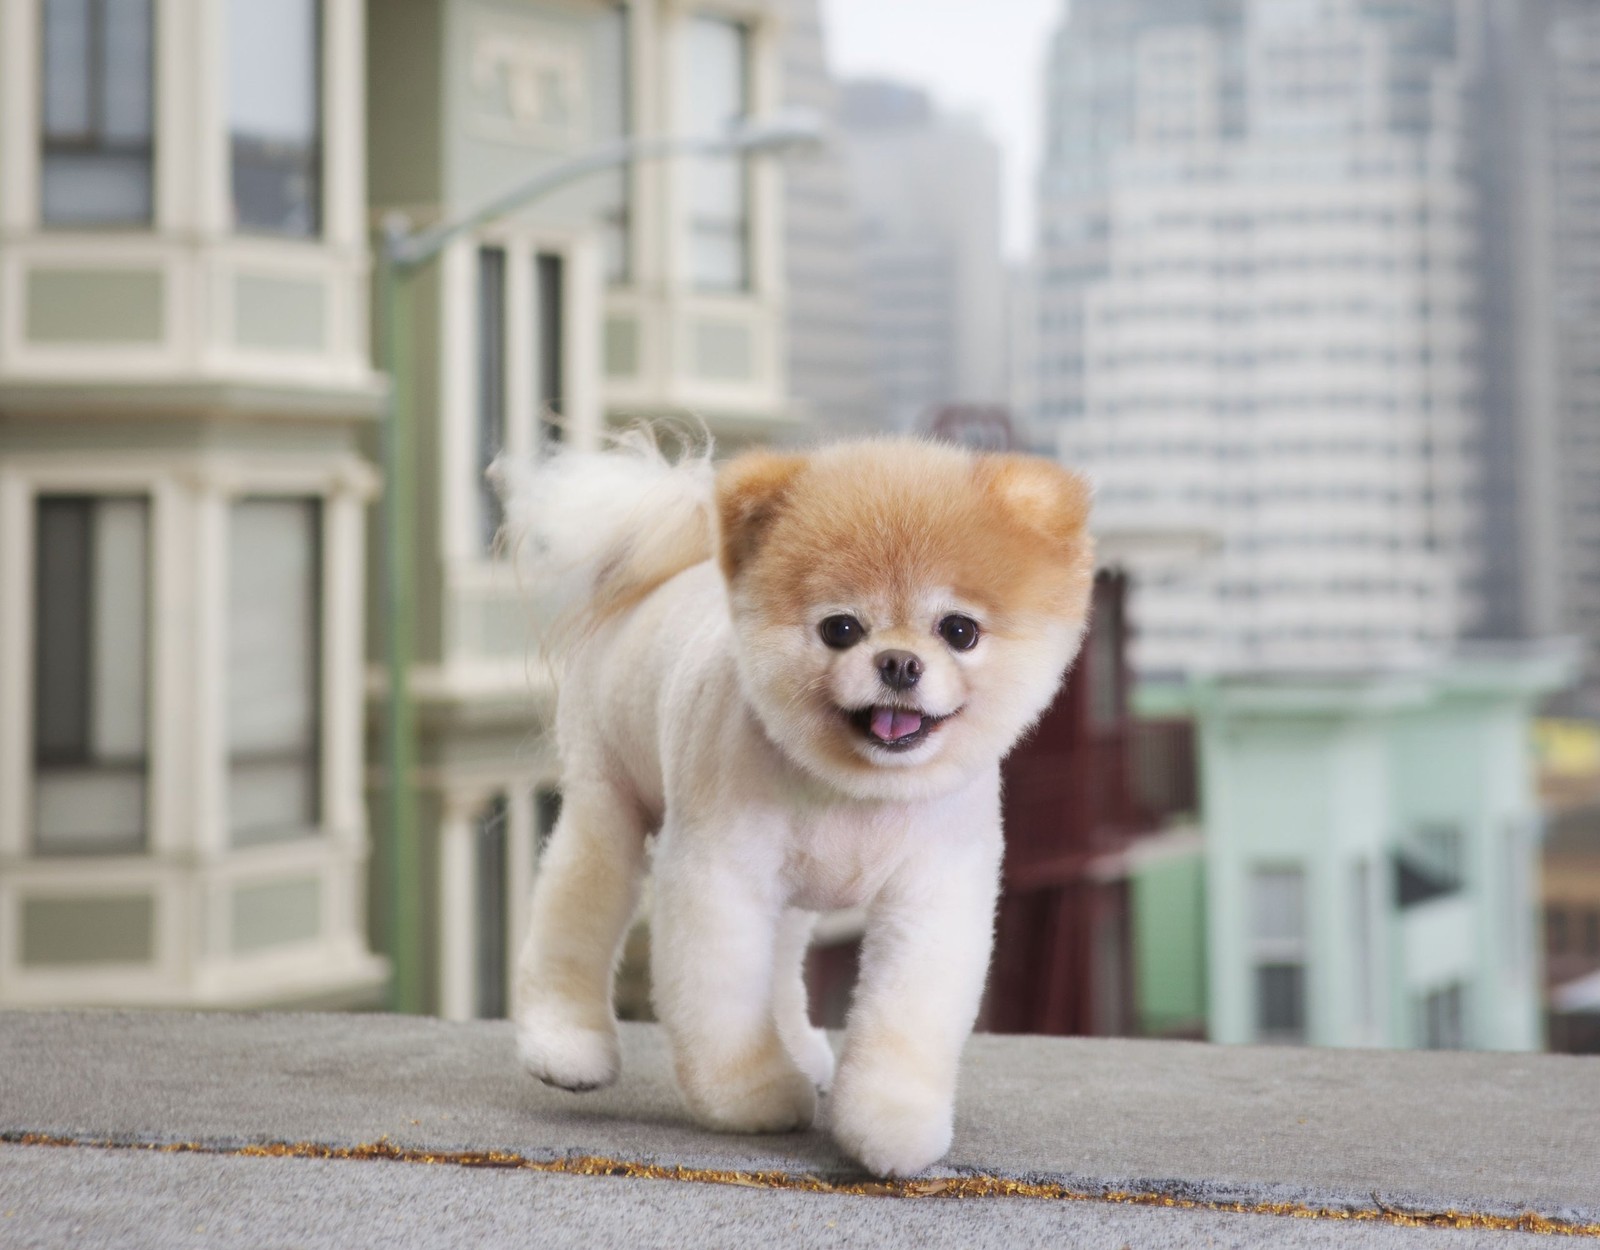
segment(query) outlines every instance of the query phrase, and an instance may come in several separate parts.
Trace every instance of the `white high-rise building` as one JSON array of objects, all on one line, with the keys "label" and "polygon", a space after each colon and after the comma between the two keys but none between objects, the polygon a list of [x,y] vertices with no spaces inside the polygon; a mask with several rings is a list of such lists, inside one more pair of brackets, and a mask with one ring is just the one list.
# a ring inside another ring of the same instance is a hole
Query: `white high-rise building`
[{"label": "white high-rise building", "polygon": [[1474,208],[1464,118],[1470,43],[1451,0],[1377,4],[1362,0],[1152,0],[1117,4],[1079,0],[1058,39],[1050,77],[1050,141],[1041,181],[1040,418],[1055,425],[1062,454],[1096,477],[1101,524],[1211,531],[1220,541],[1216,556],[1180,575],[1143,583],[1135,599],[1136,665],[1144,672],[1197,668],[1367,666],[1424,656],[1459,635],[1475,613],[1471,455],[1476,434]]}]

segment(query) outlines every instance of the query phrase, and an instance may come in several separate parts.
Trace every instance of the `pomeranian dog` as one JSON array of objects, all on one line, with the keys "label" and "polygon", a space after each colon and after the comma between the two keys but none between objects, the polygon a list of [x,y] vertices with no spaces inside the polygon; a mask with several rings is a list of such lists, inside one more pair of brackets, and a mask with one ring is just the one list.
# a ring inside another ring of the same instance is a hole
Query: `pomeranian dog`
[{"label": "pomeranian dog", "polygon": [[[531,466],[498,468],[510,542],[536,601],[565,617],[556,728],[565,800],[534,887],[531,927],[515,973],[513,1015],[522,1062],[539,1080],[577,1092],[615,1081],[621,1060],[611,997],[614,965],[646,871],[646,839],[653,834],[652,988],[683,1096],[699,1121],[723,1131],[771,1132],[809,1127],[827,1090],[831,1130],[842,1149],[878,1176],[908,1176],[940,1160],[950,1145],[958,1058],[975,1020],[990,958],[1001,857],[1000,760],[1050,702],[1082,639],[1093,578],[1088,489],[1083,479],[1045,460],[896,438],[837,445],[809,454],[745,453],[714,472],[706,455],[669,461],[642,432],[608,452],[564,452]],[[801,971],[816,911],[864,907],[862,960],[837,1069],[826,1034],[811,1026]]]}]

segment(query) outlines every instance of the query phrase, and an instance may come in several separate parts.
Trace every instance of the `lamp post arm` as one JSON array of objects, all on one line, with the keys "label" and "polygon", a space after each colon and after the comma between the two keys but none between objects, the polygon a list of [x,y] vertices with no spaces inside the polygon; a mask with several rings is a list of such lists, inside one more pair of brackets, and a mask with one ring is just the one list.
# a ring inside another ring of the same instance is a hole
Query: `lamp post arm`
[{"label": "lamp post arm", "polygon": [[409,233],[395,227],[387,231],[385,244],[389,261],[402,272],[424,266],[457,238],[502,217],[574,181],[602,171],[643,161],[695,155],[707,157],[732,156],[819,142],[820,132],[816,121],[804,115],[786,118],[777,126],[748,125],[732,129],[725,135],[652,138],[626,138],[606,143],[585,154],[546,169],[461,218]]}]

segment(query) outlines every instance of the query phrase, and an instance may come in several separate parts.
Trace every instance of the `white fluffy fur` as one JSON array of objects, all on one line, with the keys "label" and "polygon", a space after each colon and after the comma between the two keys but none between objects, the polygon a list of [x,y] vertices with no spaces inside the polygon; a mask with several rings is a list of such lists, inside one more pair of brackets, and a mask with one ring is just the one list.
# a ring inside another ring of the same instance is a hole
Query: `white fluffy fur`
[{"label": "white fluffy fur", "polygon": [[[620,1064],[610,992],[614,963],[638,894],[647,835],[659,833],[654,857],[653,992],[683,1094],[701,1121],[726,1130],[763,1132],[808,1126],[831,1079],[830,1124],[841,1147],[878,1175],[907,1175],[933,1164],[949,1148],[957,1060],[975,1016],[987,968],[1001,853],[998,753],[919,786],[894,786],[876,796],[834,785],[778,745],[786,735],[752,704],[750,670],[787,662],[782,644],[750,654],[737,643],[725,582],[711,557],[712,475],[703,459],[675,467],[638,443],[621,453],[565,454],[524,474],[502,469],[514,548],[545,611],[575,622],[564,662],[556,731],[563,764],[564,807],[535,888],[530,932],[518,964],[514,1011],[521,1057],[539,1079],[576,1091],[614,1081]],[[814,911],[855,906],[869,909],[861,972],[836,1073],[826,1038],[810,1026],[800,974]],[[1011,736],[1043,705],[1077,641],[1077,622],[1038,644],[1047,674],[1023,695]],[[675,564],[688,566],[636,601],[630,591]],[[928,679],[941,698],[943,674]]]},{"label": "white fluffy fur", "polygon": [[[635,583],[654,581],[664,569],[680,564],[685,549],[710,554],[712,475],[708,452],[669,462],[646,429],[618,434],[613,450],[595,452],[564,450],[532,462],[499,456],[489,472],[505,503],[507,522],[503,536],[519,568],[528,575],[530,598],[543,624],[583,629],[585,612],[603,606],[611,596],[626,595]],[[566,630],[558,630],[553,651],[562,650]]]}]

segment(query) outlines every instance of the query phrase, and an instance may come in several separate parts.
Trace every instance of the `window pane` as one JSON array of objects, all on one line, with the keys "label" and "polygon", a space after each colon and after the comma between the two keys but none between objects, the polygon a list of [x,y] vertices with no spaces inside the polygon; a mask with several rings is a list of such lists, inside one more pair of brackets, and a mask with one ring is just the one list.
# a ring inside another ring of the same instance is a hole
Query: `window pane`
[{"label": "window pane", "polygon": [[131,767],[96,766],[84,768],[54,767],[41,771],[36,781],[35,804],[39,853],[131,853],[142,849],[147,780],[143,765]]},{"label": "window pane", "polygon": [[[629,44],[626,7],[615,4],[603,12],[597,22],[596,47],[595,135],[598,142],[619,139],[630,133],[629,114]],[[599,214],[606,281],[615,284],[627,282],[631,267],[629,228],[630,190],[628,171],[625,167],[595,176],[604,189]]]},{"label": "window pane", "polygon": [[152,17],[150,0],[101,0],[103,16],[99,129],[102,136],[112,145],[127,143],[147,147],[153,130],[152,59]]},{"label": "window pane", "polygon": [[1407,849],[1421,867],[1425,869],[1443,886],[1458,888],[1464,883],[1464,843],[1461,830],[1453,826],[1432,824],[1419,827],[1415,832]]},{"label": "window pane", "polygon": [[36,752],[41,760],[83,760],[88,750],[90,600],[89,569],[89,536],[94,504],[88,500],[42,499],[37,509],[37,593],[35,622]]},{"label": "window pane", "polygon": [[1257,992],[1257,1034],[1261,1039],[1282,1041],[1303,1040],[1305,1031],[1304,968],[1299,965],[1260,965],[1256,970]]},{"label": "window pane", "polygon": [[149,577],[148,505],[145,500],[45,497],[37,507],[35,638],[35,825],[40,853],[95,851],[118,853],[139,850],[145,834],[148,724]]},{"label": "window pane", "polygon": [[688,73],[685,81],[687,133],[699,135],[719,132],[743,115],[745,102],[744,29],[735,22],[709,17],[695,17],[687,26]]},{"label": "window pane", "polygon": [[709,226],[702,226],[692,234],[690,259],[696,286],[704,289],[721,290],[738,290],[746,286],[746,247],[742,232],[720,231]]},{"label": "window pane", "polygon": [[97,508],[92,579],[104,604],[118,607],[100,614],[95,622],[91,669],[96,675],[96,698],[93,712],[92,743],[97,758],[141,758],[145,752],[147,719],[145,657],[147,653],[146,550],[146,504],[132,500],[106,500]]},{"label": "window pane", "polygon": [[507,883],[505,875],[507,844],[507,805],[503,796],[497,796],[478,819],[475,836],[476,881],[475,945],[476,949],[476,1014],[481,1018],[503,1018],[507,1013],[508,955],[509,934],[508,929]]},{"label": "window pane", "polygon": [[[746,161],[740,157],[686,161],[689,184],[689,254],[692,280],[696,286],[712,289],[742,289],[748,285],[748,185]],[[748,107],[746,30],[737,23],[704,17],[691,20],[685,29],[684,108],[686,133],[696,135],[719,134],[746,114]]]},{"label": "window pane", "polygon": [[232,188],[235,224],[239,229],[297,236],[312,236],[320,230],[320,144],[319,37],[320,7],[316,0],[229,0],[229,114],[232,143]]},{"label": "window pane", "polygon": [[306,835],[318,822],[320,607],[319,510],[315,502],[299,500],[249,500],[232,508],[229,539],[228,676],[228,731],[231,763],[229,793],[230,826],[237,846]]},{"label": "window pane", "polygon": [[538,372],[537,399],[541,440],[559,441],[563,435],[559,419],[564,410],[563,331],[563,262],[560,256],[540,253],[535,260],[535,286],[537,302],[536,343]]},{"label": "window pane", "polygon": [[560,816],[562,805],[562,793],[558,788],[542,787],[535,791],[535,820],[538,849],[542,851]]},{"label": "window pane", "polygon": [[1430,1049],[1461,1049],[1465,1044],[1463,987],[1458,983],[1424,995],[1422,1001],[1422,1045]]},{"label": "window pane", "polygon": [[122,225],[149,222],[153,208],[152,140],[154,116],[153,65],[153,8],[151,0],[44,0],[41,66],[44,147],[41,154],[41,212],[47,224],[75,226]]},{"label": "window pane", "polygon": [[47,138],[87,139],[90,129],[89,82],[90,0],[46,0],[43,10],[43,62],[42,66],[44,127]]},{"label": "window pane", "polygon": [[43,157],[41,203],[44,220],[53,225],[116,225],[150,221],[153,212],[152,177],[149,154],[49,151]]},{"label": "window pane", "polygon": [[478,298],[478,453],[475,478],[479,514],[480,540],[483,550],[491,552],[503,518],[499,496],[486,477],[487,470],[505,446],[506,402],[505,314],[505,250],[487,247],[479,249]]},{"label": "window pane", "polygon": [[229,802],[235,844],[243,846],[303,836],[315,822],[317,773],[304,757],[283,761],[253,761],[236,757],[230,769]]},{"label": "window pane", "polygon": [[1257,943],[1303,943],[1304,925],[1303,874],[1299,869],[1256,870],[1252,876],[1253,912],[1253,937]]}]

